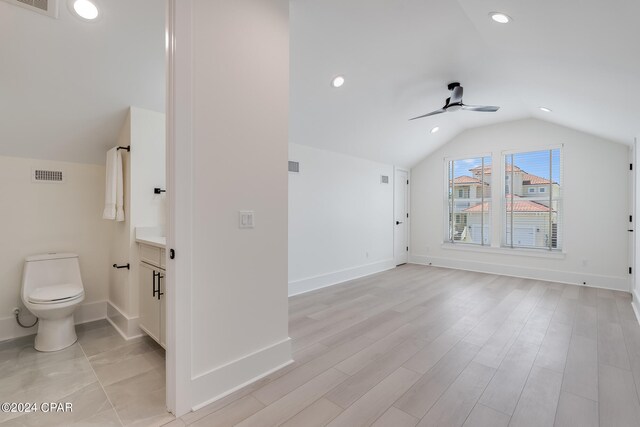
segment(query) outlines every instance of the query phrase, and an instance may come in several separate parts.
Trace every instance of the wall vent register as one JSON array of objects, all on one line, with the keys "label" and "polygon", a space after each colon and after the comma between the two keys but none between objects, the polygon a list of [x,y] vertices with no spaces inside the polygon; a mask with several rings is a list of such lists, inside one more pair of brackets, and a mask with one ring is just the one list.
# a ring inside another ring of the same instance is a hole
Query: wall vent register
[{"label": "wall vent register", "polygon": [[63,171],[36,169],[32,170],[32,182],[36,182],[41,183],[39,182],[52,183],[63,183],[65,180],[65,175]]},{"label": "wall vent register", "polygon": [[4,0],[4,1],[12,4],[18,6],[28,9],[32,11],[47,15],[54,18],[58,18],[58,0]]},{"label": "wall vent register", "polygon": [[299,162],[293,161],[289,161],[288,164],[288,171],[291,172],[295,173],[299,173]]}]

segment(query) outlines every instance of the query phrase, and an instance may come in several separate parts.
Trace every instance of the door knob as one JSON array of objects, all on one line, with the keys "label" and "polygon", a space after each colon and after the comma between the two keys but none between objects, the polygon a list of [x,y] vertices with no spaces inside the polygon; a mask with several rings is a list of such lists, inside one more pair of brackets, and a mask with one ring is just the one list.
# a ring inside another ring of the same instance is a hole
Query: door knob
[{"label": "door knob", "polygon": [[398,221],[396,221],[396,225],[402,224],[404,222]]}]

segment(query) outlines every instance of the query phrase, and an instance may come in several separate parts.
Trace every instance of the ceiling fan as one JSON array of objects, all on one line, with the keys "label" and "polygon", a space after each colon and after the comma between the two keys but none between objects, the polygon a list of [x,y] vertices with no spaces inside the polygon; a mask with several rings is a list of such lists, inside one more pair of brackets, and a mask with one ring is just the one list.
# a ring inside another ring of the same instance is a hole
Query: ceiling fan
[{"label": "ceiling fan", "polygon": [[463,87],[457,82],[453,82],[447,86],[449,91],[451,91],[451,96],[447,98],[444,106],[440,109],[427,114],[412,118],[409,120],[413,120],[422,118],[447,112],[454,112],[460,110],[483,112],[494,112],[498,111],[500,107],[496,106],[472,106],[463,104],[462,100],[463,92]]}]

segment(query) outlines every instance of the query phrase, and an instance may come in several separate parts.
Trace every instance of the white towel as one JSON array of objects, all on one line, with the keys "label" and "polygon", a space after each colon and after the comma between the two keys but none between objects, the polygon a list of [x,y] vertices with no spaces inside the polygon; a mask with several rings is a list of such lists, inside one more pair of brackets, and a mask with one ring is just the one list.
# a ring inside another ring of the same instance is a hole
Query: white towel
[{"label": "white towel", "polygon": [[105,206],[103,213],[103,218],[118,221],[124,221],[125,217],[124,212],[124,194],[123,175],[122,156],[120,151],[116,146],[107,152],[106,171]]}]

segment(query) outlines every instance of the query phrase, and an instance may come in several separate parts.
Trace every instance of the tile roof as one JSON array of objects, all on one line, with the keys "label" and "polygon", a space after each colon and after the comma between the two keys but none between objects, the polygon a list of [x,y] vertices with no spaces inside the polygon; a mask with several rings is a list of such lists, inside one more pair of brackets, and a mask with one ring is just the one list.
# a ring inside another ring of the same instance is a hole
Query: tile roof
[{"label": "tile roof", "polygon": [[[550,180],[528,173],[517,166],[513,166],[513,172],[522,172],[523,182],[524,185],[535,185],[550,184]],[[479,175],[482,171],[482,167],[478,166],[469,170],[475,174],[475,175]],[[492,166],[485,166],[484,170],[484,174],[488,175],[492,173]],[[509,173],[511,172],[511,165],[506,165],[506,172]]]},{"label": "tile roof", "polygon": [[[516,212],[549,212],[550,208],[540,203],[534,201],[523,199],[518,196],[514,195],[513,210],[511,208],[511,204],[510,198],[507,199],[507,203],[506,210]],[[489,212],[489,202],[485,202],[484,204],[478,204],[466,209],[462,212],[470,213],[474,213]]]},{"label": "tile roof", "polygon": [[550,184],[550,180],[534,175],[526,173],[523,174],[523,185],[531,185]]},{"label": "tile roof", "polygon": [[473,184],[471,183],[477,184],[481,184],[481,180],[477,178],[466,176],[458,176],[460,177],[455,177],[453,181],[455,185],[456,184]]}]

